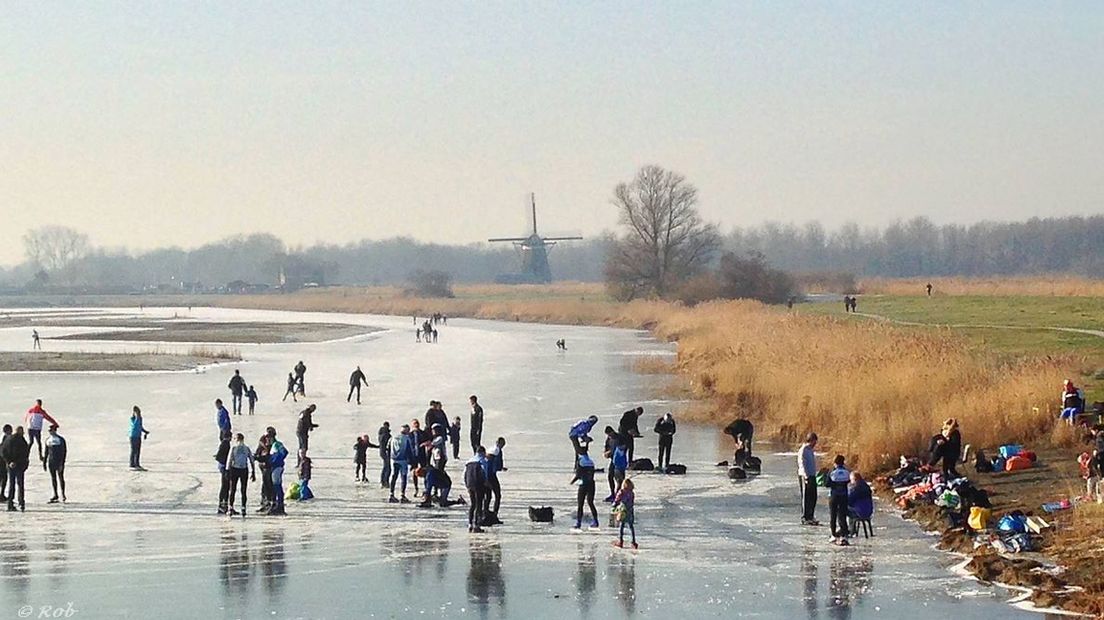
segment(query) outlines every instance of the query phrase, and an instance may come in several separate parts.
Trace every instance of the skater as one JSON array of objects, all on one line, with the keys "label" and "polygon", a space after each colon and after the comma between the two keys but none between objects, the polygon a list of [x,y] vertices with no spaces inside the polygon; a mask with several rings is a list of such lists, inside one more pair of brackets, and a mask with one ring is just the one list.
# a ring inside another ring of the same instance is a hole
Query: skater
[{"label": "skater", "polygon": [[485,469],[486,453],[484,446],[477,446],[475,453],[465,464],[464,481],[468,494],[469,503],[468,518],[468,531],[472,533],[482,532],[481,525],[484,519],[483,512],[483,497],[486,485],[486,473]]},{"label": "skater", "polygon": [[752,423],[745,419],[737,419],[725,428],[724,433],[733,437],[735,444],[734,458],[732,464],[735,467],[745,467],[747,459],[752,455],[752,444],[754,432],[754,427]]},{"label": "skater", "polygon": [[663,417],[658,419],[654,427],[654,432],[659,435],[659,450],[657,466],[660,471],[664,471],[670,463],[670,457],[673,444],[673,436],[677,431],[676,424],[671,413],[667,412]]},{"label": "skater", "polygon": [[[389,503],[411,503],[406,494],[410,464],[416,460],[416,454],[414,449],[410,426],[404,423],[399,434],[390,439],[390,456],[392,464],[392,473],[390,483],[390,490]],[[401,499],[397,499],[395,495],[395,484],[401,476]]]},{"label": "skater", "polygon": [[809,433],[805,442],[800,448],[797,459],[799,483],[802,499],[803,512],[801,521],[803,525],[819,526],[819,522],[815,518],[815,510],[817,498],[816,489],[816,477],[818,472],[816,465],[815,449],[818,439],[816,433]]},{"label": "skater", "polygon": [[232,397],[232,410],[235,415],[241,415],[241,410],[242,400],[246,385],[244,380],[241,376],[239,370],[235,370],[228,384]]},{"label": "skater", "polygon": [[32,329],[33,350],[41,350],[40,336],[36,329]]},{"label": "skater", "polygon": [[615,429],[611,426],[607,425],[604,430],[605,440],[603,450],[603,454],[609,461],[607,469],[607,480],[609,488],[609,495],[605,498],[604,502],[612,502],[615,498],[616,493],[619,487],[614,475],[615,471],[612,465],[612,461],[614,453],[620,443],[620,438]]},{"label": "skater", "polygon": [[556,341],[556,343],[557,349],[561,351],[566,351],[566,343],[564,339],[560,339]]},{"label": "skater", "polygon": [[43,455],[42,431],[45,421],[60,426],[56,420],[50,416],[42,406],[42,399],[37,399],[34,406],[29,409],[25,416],[25,424],[27,425],[28,445],[33,446],[37,440],[38,448],[38,458],[42,462],[43,470],[47,469]]},{"label": "skater", "polygon": [[849,527],[847,523],[848,511],[848,487],[850,480],[850,473],[844,465],[846,458],[842,455],[836,455],[834,462],[835,466],[828,475],[828,485],[830,489],[829,504],[830,515],[831,541],[835,544],[846,546],[848,542]]},{"label": "skater", "polygon": [[421,339],[422,333],[421,328],[417,328],[416,331],[416,341],[417,343],[421,343]]},{"label": "skater", "polygon": [[347,398],[347,402],[351,401],[354,391],[356,392],[356,401],[359,406],[361,402],[360,398],[361,394],[361,386],[368,387],[368,383],[365,375],[358,365],[355,370],[351,375],[349,379],[350,389]]},{"label": "skater", "polygon": [[592,440],[589,436],[590,432],[597,423],[599,418],[595,415],[591,415],[586,419],[581,420],[575,423],[569,430],[569,437],[573,446],[573,469],[577,467],[578,456]]},{"label": "skater", "polygon": [[272,508],[273,490],[272,480],[270,474],[270,453],[271,441],[267,434],[260,436],[258,444],[254,451],[254,461],[260,469],[262,475],[261,482],[261,504],[258,510],[259,513],[266,513]]},{"label": "skater", "polygon": [[287,386],[285,394],[282,401],[286,402],[286,398],[290,395],[293,399],[293,402],[297,402],[296,391],[297,382],[293,374],[289,372],[287,380]]},{"label": "skater", "polygon": [[298,501],[305,501],[315,498],[309,486],[312,470],[312,461],[307,455],[305,450],[300,450],[298,457],[299,459],[298,473],[299,481],[299,492]]},{"label": "skater", "polygon": [[228,440],[231,436],[231,424],[230,415],[224,406],[220,398],[215,400],[217,421],[217,425],[219,429],[219,436],[220,440]]},{"label": "skater", "polygon": [[298,394],[304,397],[306,396],[305,391],[305,375],[307,368],[301,359],[294,368],[294,370]]},{"label": "skater", "polygon": [[217,515],[225,515],[230,511],[229,502],[229,496],[231,480],[229,471],[227,464],[231,449],[231,442],[229,436],[220,440],[220,445],[214,456],[220,476],[220,484]]},{"label": "skater", "polygon": [[933,285],[929,282],[926,284],[926,288],[927,296],[930,297],[932,296]]},{"label": "skater", "polygon": [[438,340],[438,330],[434,328],[431,332],[432,336],[432,342],[437,344]]},{"label": "skater", "polygon": [[503,451],[507,441],[500,436],[490,454],[486,455],[486,473],[487,483],[483,510],[484,524],[489,525],[499,525],[503,522],[498,519],[498,515],[501,502],[501,488],[498,476],[499,472],[507,471],[504,462]]},{"label": "skater", "polygon": [[367,451],[370,446],[367,435],[357,437],[353,446],[355,470],[354,481],[358,483],[367,481],[366,471],[367,465]]},{"label": "skater", "polygon": [[635,533],[635,517],[634,508],[635,500],[634,485],[631,479],[625,479],[614,501],[614,513],[618,515],[619,529],[619,540],[613,545],[620,548],[624,547],[624,539],[625,527],[628,526],[631,534],[631,545],[633,549],[638,549]]},{"label": "skater", "polygon": [[483,409],[479,403],[476,395],[470,395],[469,400],[471,405],[470,426],[469,430],[471,446],[474,453],[481,444],[481,437],[483,429],[484,413]]},{"label": "skater", "polygon": [[18,426],[11,435],[7,437],[0,452],[0,459],[4,460],[8,471],[7,483],[8,488],[7,497],[7,511],[15,511],[17,503],[19,511],[25,511],[25,491],[24,487],[25,473],[29,465],[30,446],[24,437],[24,430],[22,426]]},{"label": "skater", "polygon": [[449,438],[453,449],[453,459],[459,459],[459,452],[461,432],[461,418],[457,415],[448,429]]},{"label": "skater", "polygon": [[309,433],[319,426],[313,422],[313,414],[316,409],[316,404],[311,404],[300,413],[297,423],[296,434],[298,441],[298,450],[305,453],[309,447]]},{"label": "skater", "polygon": [[140,461],[141,446],[144,439],[148,438],[149,432],[145,427],[140,408],[136,404],[132,410],[132,414],[130,418],[129,436],[130,440],[130,469],[141,470]]},{"label": "skater", "polygon": [[229,452],[225,465],[228,472],[229,480],[228,511],[231,517],[238,513],[234,510],[235,490],[240,488],[241,508],[241,514],[244,519],[247,509],[247,473],[249,479],[255,483],[255,456],[245,443],[245,436],[241,433],[237,433],[232,447]]},{"label": "skater", "polygon": [[634,450],[635,438],[640,438],[642,435],[639,430],[639,418],[644,414],[644,407],[639,406],[633,409],[624,412],[620,420],[618,430],[626,446],[628,458],[630,462],[634,459]]},{"label": "skater", "polygon": [[255,405],[258,399],[258,396],[254,386],[250,385],[247,390],[245,395],[248,403],[249,413],[250,416],[254,415],[255,409]]},{"label": "skater", "polygon": [[595,465],[587,452],[587,448],[584,446],[578,456],[575,469],[575,474],[571,482],[573,485],[576,481],[580,482],[577,494],[577,505],[576,522],[573,529],[577,530],[581,529],[584,504],[589,505],[592,517],[590,528],[596,528],[600,527],[597,510],[594,503],[595,489],[594,476],[596,472]]},{"label": "skater", "polygon": [[388,421],[384,421],[378,431],[377,438],[379,453],[382,464],[380,478],[381,488],[388,488],[390,482],[392,465],[391,464],[391,457],[390,444],[392,436],[390,426]]},{"label": "skater", "polygon": [[283,474],[288,450],[276,437],[276,432],[274,428],[268,426],[268,432],[271,443],[269,461],[272,483],[273,505],[268,514],[276,516],[286,515],[284,503]]},{"label": "skater", "polygon": [[57,433],[58,425],[50,425],[46,441],[45,458],[50,476],[54,494],[48,503],[57,503],[59,499],[59,484],[60,486],[60,498],[62,502],[66,502],[66,494],[64,473],[67,450],[67,445],[65,439]]},{"label": "skater", "polygon": [[410,438],[414,454],[414,458],[411,464],[413,471],[412,480],[415,496],[420,495],[419,486],[419,470],[424,476],[428,461],[428,452],[426,445],[429,440],[429,436],[421,427],[419,420],[415,419],[411,422]]},{"label": "skater", "polygon": [[8,471],[7,462],[3,455],[4,453],[4,446],[8,440],[12,437],[13,430],[10,424],[4,424],[2,428],[2,434],[0,434],[0,502],[7,502]]}]

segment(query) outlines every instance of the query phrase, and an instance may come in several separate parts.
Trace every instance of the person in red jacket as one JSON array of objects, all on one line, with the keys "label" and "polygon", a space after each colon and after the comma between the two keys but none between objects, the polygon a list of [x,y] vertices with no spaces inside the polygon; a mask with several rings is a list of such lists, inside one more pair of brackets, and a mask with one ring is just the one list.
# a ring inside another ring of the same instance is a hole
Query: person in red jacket
[{"label": "person in red jacket", "polygon": [[37,399],[35,405],[29,409],[25,417],[25,423],[28,429],[28,446],[34,445],[37,440],[38,453],[38,457],[42,464],[44,471],[46,468],[46,463],[43,454],[42,429],[43,431],[44,421],[48,421],[55,426],[60,426],[56,420],[50,416],[42,406],[42,399]]}]

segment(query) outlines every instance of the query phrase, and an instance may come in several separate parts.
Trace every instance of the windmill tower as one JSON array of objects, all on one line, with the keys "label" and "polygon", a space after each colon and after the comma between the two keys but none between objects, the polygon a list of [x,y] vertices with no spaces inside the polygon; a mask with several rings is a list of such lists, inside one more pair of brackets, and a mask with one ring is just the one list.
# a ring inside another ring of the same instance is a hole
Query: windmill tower
[{"label": "windmill tower", "polygon": [[564,237],[543,237],[538,234],[535,201],[535,194],[531,194],[532,232],[528,237],[496,238],[487,239],[491,243],[504,242],[510,242],[521,253],[522,264],[520,273],[501,276],[497,279],[503,283],[549,283],[553,279],[548,261],[548,251],[560,241],[581,240],[580,236]]}]

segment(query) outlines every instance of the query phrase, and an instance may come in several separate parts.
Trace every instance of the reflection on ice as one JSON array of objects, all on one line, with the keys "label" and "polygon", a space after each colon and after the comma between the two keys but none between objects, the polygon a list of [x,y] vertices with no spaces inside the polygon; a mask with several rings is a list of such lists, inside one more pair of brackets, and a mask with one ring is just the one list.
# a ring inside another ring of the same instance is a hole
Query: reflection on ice
[{"label": "reflection on ice", "polygon": [[470,563],[467,578],[467,599],[474,604],[479,612],[480,618],[487,618],[492,602],[496,604],[504,617],[506,602],[506,584],[502,569],[503,552],[501,544],[495,540],[486,541],[471,537],[468,542]]}]

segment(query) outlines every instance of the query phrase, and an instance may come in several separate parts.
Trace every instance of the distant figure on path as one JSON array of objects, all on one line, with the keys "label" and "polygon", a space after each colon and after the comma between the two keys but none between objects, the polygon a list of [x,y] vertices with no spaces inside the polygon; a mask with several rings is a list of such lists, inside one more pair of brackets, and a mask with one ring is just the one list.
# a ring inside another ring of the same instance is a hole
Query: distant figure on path
[{"label": "distant figure on path", "polygon": [[228,384],[232,397],[232,405],[233,413],[237,415],[241,415],[241,408],[243,395],[246,387],[246,383],[240,374],[240,370],[235,370]]},{"label": "distant figure on path", "polygon": [[32,329],[33,349],[35,350],[41,350],[40,336],[36,329]]},{"label": "distant figure on path", "polygon": [[144,439],[148,437],[149,431],[145,428],[140,408],[136,404],[133,408],[130,420],[129,436],[130,442],[130,463],[129,468],[137,470],[142,469],[140,462],[141,445]]},{"label": "distant figure on path", "polygon": [[347,398],[347,402],[350,402],[352,398],[354,389],[356,393],[356,401],[358,405],[361,404],[361,386],[368,387],[368,383],[365,375],[358,365],[355,370],[351,375],[349,379],[350,389]]},{"label": "distant figure on path", "polygon": [[469,430],[470,440],[473,452],[474,454],[481,444],[481,438],[483,430],[484,414],[483,408],[479,405],[477,395],[470,395],[469,400],[471,405],[470,426]]},{"label": "distant figure on path", "polygon": [[849,313],[851,310],[851,297],[847,295],[843,298],[843,299],[845,306],[845,313]]},{"label": "distant figure on path", "polygon": [[293,402],[297,402],[296,394],[296,390],[297,382],[293,374],[289,372],[287,382],[287,388],[284,396],[281,402],[286,402],[287,395],[291,395],[293,399]]},{"label": "distant figure on path", "polygon": [[556,343],[558,350],[562,351],[566,351],[566,343],[564,339],[559,339]]},{"label": "distant figure on path", "polygon": [[932,296],[933,285],[929,282],[926,284],[926,288],[927,296],[930,297]]},{"label": "distant figure on path", "polygon": [[25,416],[25,423],[28,429],[28,445],[34,445],[37,439],[38,447],[38,456],[42,464],[44,472],[46,469],[46,464],[43,455],[42,431],[45,421],[49,421],[51,424],[59,426],[58,422],[47,413],[42,406],[42,399],[36,399],[34,407],[30,408]]}]

